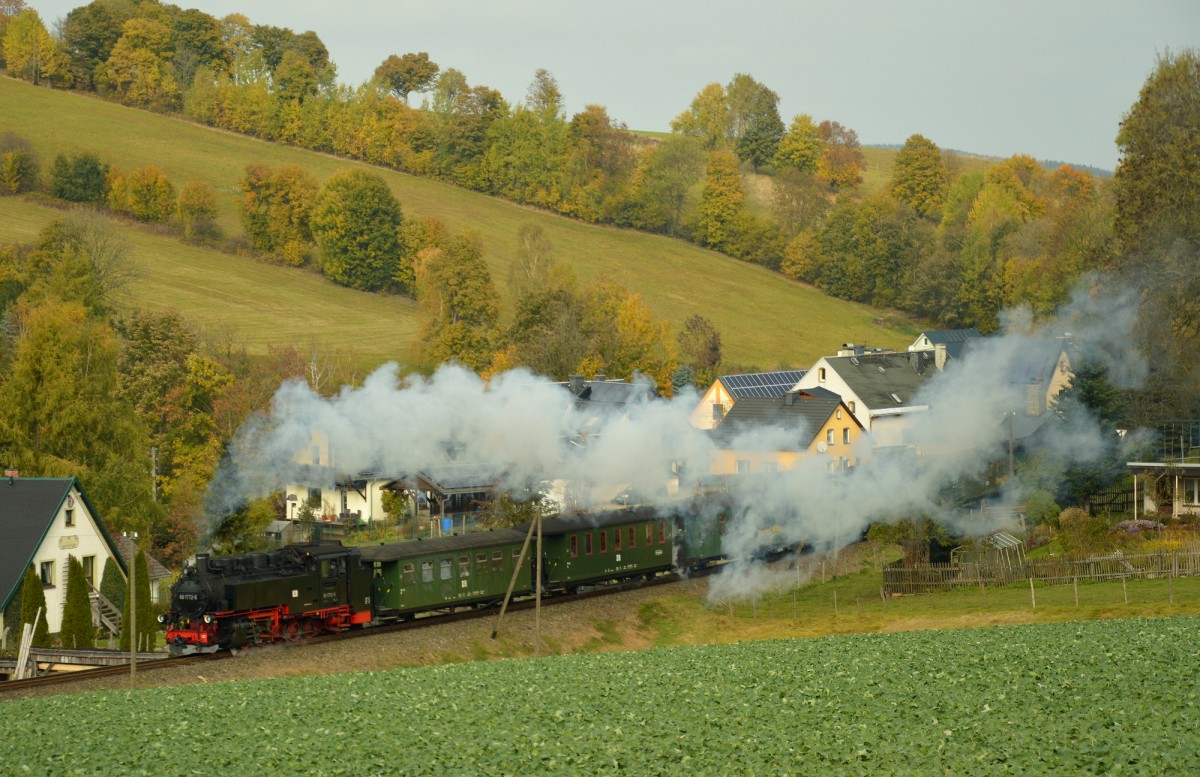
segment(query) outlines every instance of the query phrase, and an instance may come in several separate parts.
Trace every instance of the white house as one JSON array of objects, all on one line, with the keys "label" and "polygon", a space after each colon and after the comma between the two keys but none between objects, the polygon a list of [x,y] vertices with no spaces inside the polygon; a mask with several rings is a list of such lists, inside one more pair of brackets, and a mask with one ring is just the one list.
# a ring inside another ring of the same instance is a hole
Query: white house
[{"label": "white house", "polygon": [[122,572],[126,574],[126,563],[119,553],[117,545],[75,478],[22,478],[13,473],[0,482],[0,630],[4,630],[3,610],[19,592],[25,572],[31,565],[40,578],[44,589],[47,610],[43,615],[51,633],[60,632],[70,557],[79,558],[89,584],[97,589],[107,560],[113,558]]}]

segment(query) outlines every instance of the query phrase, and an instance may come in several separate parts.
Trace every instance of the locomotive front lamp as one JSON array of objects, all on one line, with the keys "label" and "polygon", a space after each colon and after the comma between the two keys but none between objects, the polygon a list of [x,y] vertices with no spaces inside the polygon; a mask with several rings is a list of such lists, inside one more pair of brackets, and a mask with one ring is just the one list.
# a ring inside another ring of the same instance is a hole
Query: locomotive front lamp
[{"label": "locomotive front lamp", "polygon": [[166,624],[166,617],[165,613],[160,613],[157,617],[157,621],[161,624]]},{"label": "locomotive front lamp", "polygon": [[213,621],[213,616],[209,613],[205,613],[202,618],[203,622],[206,624],[211,624]]}]

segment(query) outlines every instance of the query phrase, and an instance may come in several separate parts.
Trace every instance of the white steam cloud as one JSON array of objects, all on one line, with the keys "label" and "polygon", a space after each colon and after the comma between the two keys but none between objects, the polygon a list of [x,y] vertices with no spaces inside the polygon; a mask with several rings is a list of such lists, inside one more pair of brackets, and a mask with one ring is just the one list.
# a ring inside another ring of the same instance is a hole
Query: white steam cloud
[{"label": "white steam cloud", "polygon": [[[519,489],[557,478],[593,487],[592,498],[599,504],[628,483],[645,494],[663,494],[663,484],[678,473],[682,495],[707,476],[714,447],[708,434],[687,423],[698,397],[690,391],[669,401],[641,401],[609,413],[577,409],[573,396],[559,385],[520,369],[485,382],[466,369],[446,365],[429,378],[400,378],[395,363],[378,368],[359,388],[345,388],[331,399],[319,396],[300,380],[283,384],[266,414],[252,420],[239,432],[209,494],[208,512],[219,520],[246,500],[313,477],[298,454],[309,449],[314,431],[327,437],[334,459],[326,474],[370,471],[380,477],[403,476],[456,460],[487,468],[501,489]],[[980,477],[990,463],[1007,456],[1011,420],[1025,413],[1028,387],[1015,381],[1027,361],[1039,358],[1045,344],[1068,335],[1075,350],[1103,360],[1112,381],[1122,387],[1136,386],[1146,369],[1130,345],[1137,305],[1131,295],[1106,295],[1092,282],[1052,321],[1036,327],[1024,311],[1009,314],[1000,333],[972,343],[965,355],[931,377],[912,404],[929,406],[908,431],[907,448],[893,455],[872,451],[869,439],[857,453],[860,464],[847,472],[831,476],[824,461],[804,460],[793,470],[766,477],[729,478],[720,508],[730,510],[724,549],[733,556],[750,556],[765,545],[799,542],[825,552],[855,541],[871,523],[925,515],[947,522],[963,533],[982,534],[996,527],[967,523],[938,497],[955,482]],[[1089,460],[1110,445],[1115,431],[1086,420],[1068,425],[1048,425],[1041,444],[1065,461]],[[751,595],[774,585],[773,575],[750,562],[731,565],[712,582],[712,599]],[[796,440],[796,429],[767,429],[753,439],[739,439],[739,446],[777,451],[782,439]]]}]

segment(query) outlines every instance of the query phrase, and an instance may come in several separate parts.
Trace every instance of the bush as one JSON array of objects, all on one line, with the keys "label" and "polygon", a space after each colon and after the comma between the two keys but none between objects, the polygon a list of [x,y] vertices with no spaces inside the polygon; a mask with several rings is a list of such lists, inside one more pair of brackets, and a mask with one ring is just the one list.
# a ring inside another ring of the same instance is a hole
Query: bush
[{"label": "bush", "polygon": [[1026,517],[1031,526],[1037,526],[1048,524],[1055,526],[1062,510],[1050,493],[1044,490],[1036,490],[1028,498],[1026,504]]},{"label": "bush", "polygon": [[29,141],[23,137],[9,132],[0,141],[0,193],[16,194],[36,188],[38,181],[38,164]]},{"label": "bush", "polygon": [[100,203],[104,201],[106,192],[106,182],[109,171],[109,165],[101,161],[95,153],[85,152],[68,157],[60,154],[56,157],[52,168],[50,187],[52,196],[72,202],[91,203]]},{"label": "bush", "polygon": [[[43,585],[41,580],[31,564],[27,569],[23,582],[21,595],[22,599],[20,622],[21,630],[26,623],[33,623],[36,617],[37,621],[33,635],[32,645],[39,647],[51,647],[46,616],[46,603]],[[18,631],[18,639],[22,631]],[[41,611],[40,617],[36,614]]]},{"label": "bush", "polygon": [[158,168],[148,165],[137,169],[127,177],[116,168],[110,169],[108,200],[109,205],[114,211],[127,214],[140,221],[154,223],[164,223],[170,221],[177,209],[177,200],[174,186]]},{"label": "bush", "polygon": [[115,607],[119,610],[124,610],[126,584],[125,577],[120,571],[116,560],[111,556],[106,559],[99,589],[101,594]]},{"label": "bush", "polygon": [[178,216],[185,240],[196,242],[214,242],[220,238],[220,231],[216,223],[217,211],[217,193],[211,185],[200,181],[190,181],[180,192],[177,207]]}]

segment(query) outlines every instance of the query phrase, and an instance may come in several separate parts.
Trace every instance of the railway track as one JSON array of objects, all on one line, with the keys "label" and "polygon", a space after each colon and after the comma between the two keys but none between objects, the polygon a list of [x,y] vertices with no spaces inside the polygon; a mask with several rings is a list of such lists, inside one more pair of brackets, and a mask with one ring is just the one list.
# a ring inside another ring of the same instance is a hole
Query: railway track
[{"label": "railway track", "polygon": [[[310,638],[294,644],[295,648],[430,627],[466,620],[494,617],[498,614],[498,607],[493,605],[484,608],[432,612],[413,619],[370,628],[353,630]],[[91,669],[59,673],[0,683],[0,694],[129,674],[128,663]],[[678,574],[672,573],[647,580],[639,578],[634,580],[543,599],[542,607],[563,605],[620,592],[675,583],[682,579]],[[162,669],[204,662],[234,658],[240,654],[250,654],[261,648],[244,648],[239,650],[165,658],[138,663],[136,672],[140,675]],[[537,605],[533,597],[510,602],[507,613],[533,609]],[[711,567],[691,576],[702,576],[711,573]]]}]

